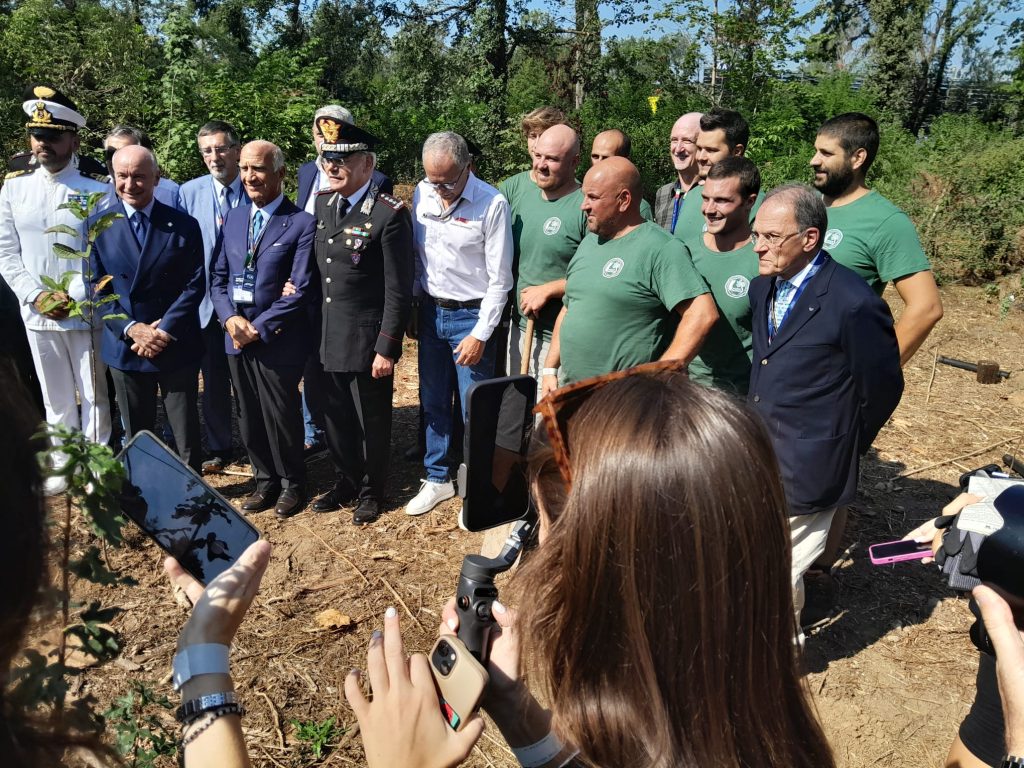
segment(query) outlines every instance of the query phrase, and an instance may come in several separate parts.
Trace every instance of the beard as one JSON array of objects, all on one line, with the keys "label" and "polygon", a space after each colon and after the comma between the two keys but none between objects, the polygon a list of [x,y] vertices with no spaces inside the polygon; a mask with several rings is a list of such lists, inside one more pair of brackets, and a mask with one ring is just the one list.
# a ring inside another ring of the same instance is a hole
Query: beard
[{"label": "beard", "polygon": [[833,198],[837,197],[847,190],[854,180],[855,174],[851,164],[846,163],[840,169],[830,170],[822,169],[826,177],[822,180],[814,179],[813,186],[826,197]]}]

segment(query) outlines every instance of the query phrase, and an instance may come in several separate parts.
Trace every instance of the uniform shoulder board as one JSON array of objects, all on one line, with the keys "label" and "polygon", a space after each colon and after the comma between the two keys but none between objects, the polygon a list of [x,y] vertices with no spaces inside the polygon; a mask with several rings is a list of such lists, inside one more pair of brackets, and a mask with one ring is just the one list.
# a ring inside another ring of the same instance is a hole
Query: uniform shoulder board
[{"label": "uniform shoulder board", "polygon": [[387,205],[395,210],[400,210],[405,204],[403,201],[391,195],[382,192],[378,194],[378,199],[385,203]]},{"label": "uniform shoulder board", "polygon": [[4,181],[23,176],[30,175],[34,172],[35,168],[29,168],[20,170],[12,171],[6,174],[4,178]]},{"label": "uniform shoulder board", "polygon": [[80,174],[83,176],[105,184],[110,183],[111,179],[109,175],[98,173],[94,173],[86,171],[80,169]]}]

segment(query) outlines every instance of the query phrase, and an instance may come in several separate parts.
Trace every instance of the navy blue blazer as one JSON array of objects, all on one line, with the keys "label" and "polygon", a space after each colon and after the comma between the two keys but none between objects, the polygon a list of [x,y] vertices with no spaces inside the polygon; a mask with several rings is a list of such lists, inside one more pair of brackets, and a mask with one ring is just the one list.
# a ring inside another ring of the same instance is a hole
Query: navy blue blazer
[{"label": "navy blue blazer", "polygon": [[[233,208],[226,216],[222,232],[214,251],[211,266],[211,297],[222,327],[231,316],[240,315],[249,320],[259,332],[260,339],[247,345],[241,350],[234,349],[230,336],[225,333],[225,351],[234,356],[244,351],[269,365],[303,365],[314,348],[310,306],[319,298],[319,283],[314,271],[316,263],[313,252],[316,219],[284,198],[267,223],[255,251],[256,280],[253,305],[236,306],[231,297],[233,275],[242,274],[247,254],[251,205]],[[288,279],[296,286],[294,295],[282,297],[282,288]]]},{"label": "navy blue blazer", "polygon": [[[202,238],[198,223],[192,217],[156,200],[152,209],[146,241],[140,249],[127,218],[117,218],[95,241],[90,255],[94,287],[108,274],[112,278],[101,291],[118,295],[118,300],[102,306],[102,314],[124,314],[129,319],[111,319],[104,322],[101,350],[103,361],[117,370],[144,372],[172,371],[189,364],[198,365],[204,351],[197,309],[205,292]],[[160,327],[174,338],[159,355],[151,359],[143,358],[131,350],[132,341],[123,334],[130,321],[151,323],[160,319]]]},{"label": "navy blue blazer", "polygon": [[[301,165],[298,172],[298,191],[296,199],[296,203],[299,208],[305,210],[306,204],[313,189],[319,169],[315,160]],[[389,177],[375,169],[371,178],[371,184],[379,187],[380,191],[389,194],[393,194],[393,184]]]},{"label": "navy blue blazer", "polygon": [[900,401],[904,384],[893,320],[887,304],[857,274],[826,256],[823,267],[806,285],[772,343],[768,344],[767,311],[776,280],[759,276],[750,283],[749,296],[753,314],[753,357],[748,403],[761,415],[773,442],[791,515],[810,514],[852,502],[856,493],[860,455],[865,452]]}]

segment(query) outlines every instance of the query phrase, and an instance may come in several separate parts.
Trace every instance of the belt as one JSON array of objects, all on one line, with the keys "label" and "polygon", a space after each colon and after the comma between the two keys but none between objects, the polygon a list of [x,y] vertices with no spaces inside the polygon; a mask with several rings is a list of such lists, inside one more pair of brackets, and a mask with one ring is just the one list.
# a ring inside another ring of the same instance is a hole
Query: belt
[{"label": "belt", "polygon": [[481,307],[482,299],[477,299],[466,301],[460,301],[449,299],[440,298],[429,296],[427,297],[438,307],[449,310],[460,309],[478,309]]}]

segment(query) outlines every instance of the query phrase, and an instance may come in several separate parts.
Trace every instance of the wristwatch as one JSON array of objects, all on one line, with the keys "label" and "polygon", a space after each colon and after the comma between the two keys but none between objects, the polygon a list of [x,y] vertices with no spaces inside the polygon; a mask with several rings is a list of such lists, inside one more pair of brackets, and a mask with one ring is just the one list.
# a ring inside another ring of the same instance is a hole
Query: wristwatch
[{"label": "wristwatch", "polygon": [[558,368],[554,367],[543,367],[542,370],[542,376],[557,376],[558,372]]},{"label": "wristwatch", "polygon": [[205,712],[226,707],[237,708],[239,714],[244,714],[244,709],[239,705],[236,693],[232,691],[207,694],[198,698],[186,701],[177,709],[175,716],[178,722],[188,724],[196,719]]}]

